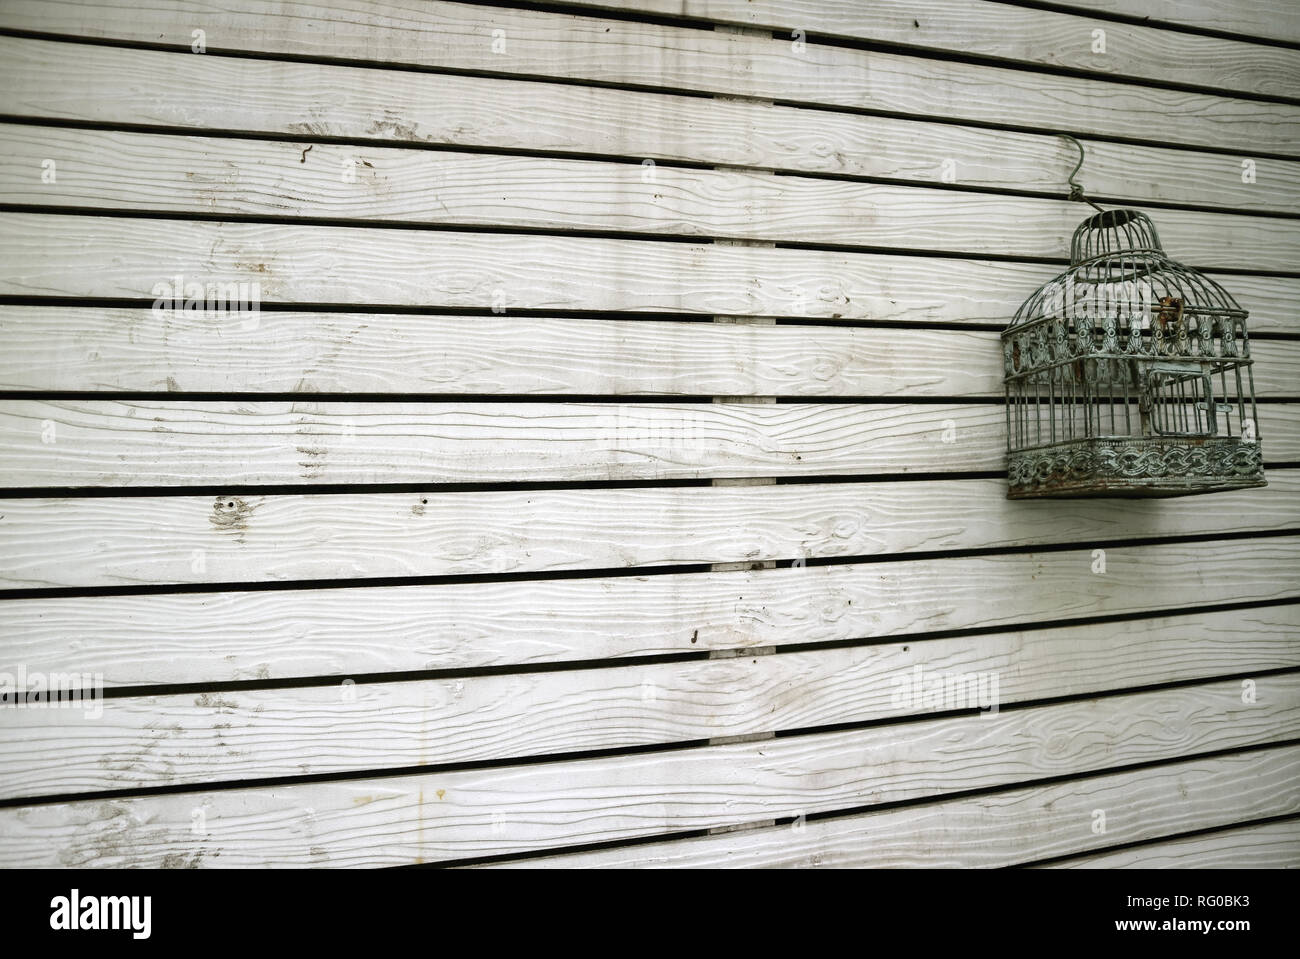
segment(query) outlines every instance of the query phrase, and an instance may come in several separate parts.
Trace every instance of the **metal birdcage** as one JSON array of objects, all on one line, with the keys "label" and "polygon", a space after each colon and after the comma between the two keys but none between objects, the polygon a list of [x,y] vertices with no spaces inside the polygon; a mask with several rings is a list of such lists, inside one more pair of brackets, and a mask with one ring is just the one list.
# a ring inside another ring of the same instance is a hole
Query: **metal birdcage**
[{"label": "metal birdcage", "polygon": [[[1073,234],[1069,269],[1028,297],[1002,335],[1008,439],[1009,498],[1064,496],[1172,496],[1265,486],[1245,312],[1217,282],[1165,256],[1152,221],[1142,212],[1114,208],[1084,219]],[[1082,198],[1081,191],[1071,180],[1073,198]]]}]

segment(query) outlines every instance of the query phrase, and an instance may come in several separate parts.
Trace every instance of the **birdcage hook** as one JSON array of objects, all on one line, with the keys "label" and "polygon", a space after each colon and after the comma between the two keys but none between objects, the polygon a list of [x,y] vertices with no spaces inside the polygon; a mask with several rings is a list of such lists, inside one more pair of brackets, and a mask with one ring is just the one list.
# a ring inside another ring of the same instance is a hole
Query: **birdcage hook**
[{"label": "birdcage hook", "polygon": [[1078,162],[1067,178],[1070,189],[1068,199],[1075,201],[1082,201],[1087,203],[1100,213],[1106,211],[1084,195],[1083,188],[1074,178],[1082,167],[1085,157],[1085,151],[1083,145],[1073,136],[1063,134],[1062,137],[1073,143],[1078,150],[1079,154]]}]

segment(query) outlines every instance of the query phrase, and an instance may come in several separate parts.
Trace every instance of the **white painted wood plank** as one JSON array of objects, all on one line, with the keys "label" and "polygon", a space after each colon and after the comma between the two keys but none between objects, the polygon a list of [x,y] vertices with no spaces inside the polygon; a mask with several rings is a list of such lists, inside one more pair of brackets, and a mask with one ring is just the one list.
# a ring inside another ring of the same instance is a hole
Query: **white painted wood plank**
[{"label": "white painted wood plank", "polygon": [[[684,243],[568,237],[545,237],[281,224],[193,222],[51,214],[0,213],[0,294],[19,296],[133,297],[150,305],[177,284],[256,283],[262,302],[364,304],[497,309],[666,311],[714,315],[780,314],[826,318],[1007,323],[1026,296],[1060,271],[1054,266]],[[238,327],[255,324],[257,317],[212,317]]]},{"label": "white painted wood plank", "polygon": [[[989,331],[719,323],[543,317],[263,311],[255,324],[221,323],[203,311],[157,314],[146,308],[0,305],[0,389],[23,391],[167,391],[172,392],[580,395],[977,397],[1003,395],[999,334]],[[1255,339],[1251,346],[1256,396],[1295,397],[1300,391],[1300,341]]]},{"label": "white painted wood plank", "polygon": [[[762,173],[663,167],[650,179],[637,164],[317,144],[307,153],[301,143],[173,136],[0,124],[0,202],[149,212],[167,215],[289,216],[463,227],[483,226],[796,242],[1001,256],[1069,258],[1071,233],[1091,210],[1078,203]],[[1289,220],[1197,211],[1151,211],[1166,249],[1178,260],[1207,268],[1288,271],[1300,260],[1300,233]],[[38,190],[32,180],[46,158],[56,158],[58,181]]]},{"label": "white painted wood plank", "polygon": [[[369,848],[360,857],[366,864],[448,860],[468,856],[539,851],[581,842],[601,842],[937,796],[966,789],[1014,785],[1035,777],[1104,770],[1109,764],[1171,759],[1214,743],[1265,742],[1287,726],[1252,728],[1265,707],[1244,707],[1236,690],[1220,684],[1012,711],[993,716],[927,720],[896,726],[728,745],[510,767],[473,769],[377,779],[6,808],[0,812],[0,861],[89,865],[158,865],[164,856],[179,856],[191,864],[236,866],[257,857],[262,865],[318,864],[357,865],[359,840]],[[1246,763],[1223,757],[1192,762],[1255,772],[1236,783],[1236,801],[1229,803],[1221,791],[1184,782],[1186,800],[1173,805],[1185,816],[1199,812],[1212,791],[1224,817],[1258,804],[1252,793],[1263,784],[1278,790],[1278,771],[1294,772],[1293,747],[1249,754]],[[1136,789],[1113,814],[1110,841],[1133,832],[1134,811],[1150,812],[1149,799]],[[1078,832],[1088,834],[1089,814],[1064,802]],[[203,809],[202,832],[190,829],[195,809]],[[1273,801],[1294,811],[1296,796]],[[1176,766],[1162,769],[1167,778],[1179,774]]]},{"label": "white painted wood plank", "polygon": [[[1106,549],[1104,574],[1093,548],[1033,553],[711,573],[680,573],[645,576],[292,590],[12,599],[0,603],[0,626],[10,661],[43,672],[99,672],[107,686],[213,682],[508,666],[890,637],[969,628],[1003,629],[1106,615],[1143,615],[1223,603],[1265,602],[1300,598],[1300,545],[1291,537],[1251,541],[1220,541]],[[1113,642],[1150,642],[1153,648],[1169,636],[1208,642],[1262,643],[1267,656],[1279,640],[1293,643],[1297,630],[1295,605],[1220,613],[1203,622],[1176,611],[1151,619],[1064,631],[1104,650]],[[1019,650],[1031,634],[957,641],[962,645],[1006,643]]]},{"label": "white painted wood plank", "polygon": [[[172,295],[176,286],[243,283],[265,303],[312,304],[374,304],[509,311],[608,310],[726,315],[768,315],[857,320],[1007,324],[1027,295],[1061,271],[1059,265],[620,239],[463,233],[386,228],[305,226],[293,224],[151,220],[147,218],[87,217],[48,213],[0,213],[0,296],[132,297],[149,306]],[[1300,300],[1300,279],[1230,275],[1224,282],[1253,317],[1253,329],[1295,329],[1294,303]],[[258,314],[213,315],[211,319],[228,327],[257,328]]]},{"label": "white painted wood plank", "polygon": [[[1066,178],[1076,161],[1075,147],[1060,137],[899,118],[857,115],[759,103],[509,79],[403,72],[340,65],[204,56],[0,36],[0,111],[14,116],[202,130],[238,130],[294,136],[332,136],[371,141],[537,150],[665,161],[681,161],[939,183],[1066,195]],[[1243,183],[1242,156],[1085,140],[1089,160],[1078,178],[1092,196],[1120,201],[1157,201],[1300,213],[1300,197],[1291,186],[1300,176],[1300,164],[1245,154],[1254,164],[1255,182]],[[79,70],[67,73],[68,58],[75,58]]]},{"label": "white painted wood plank", "polygon": [[[14,401],[0,402],[0,487],[236,486],[269,484],[605,481],[999,469],[1005,458],[1005,412],[999,406],[838,404],[810,405],[523,403],[411,403],[139,401]],[[1271,430],[1276,418],[1260,416],[1260,436],[1274,457],[1300,451],[1300,431]]]},{"label": "white painted wood plank", "polygon": [[[11,488],[252,486],[256,485],[660,480],[764,476],[868,475],[997,470],[1005,463],[1005,411],[996,405],[814,404],[405,403],[144,401],[74,400],[60,401],[12,400],[0,403],[0,486]],[[1300,421],[1289,404],[1259,407],[1259,436],[1269,462],[1300,461]]]},{"label": "white painted wood plank", "polygon": [[[220,402],[169,400],[10,400],[0,403],[0,486],[11,488],[254,486],[258,485],[660,480],[765,476],[869,475],[998,470],[1005,465],[1005,412],[1000,405],[911,404],[493,403]],[[1300,421],[1291,405],[1260,405],[1258,433],[1268,463],[1300,461]]]},{"label": "white painted wood plank", "polygon": [[1103,869],[1137,868],[1146,869],[1207,869],[1300,868],[1300,821],[1291,820],[1255,825],[1088,854],[1046,864],[1046,868]]},{"label": "white painted wood plank", "polygon": [[[1233,748],[1300,736],[1300,673],[1255,679],[1256,701],[1244,702],[1241,679],[1007,713],[1001,710],[1018,702],[1062,695],[1063,680],[1025,681],[1022,655],[991,670],[955,671],[929,660],[927,642],[911,656],[882,657],[875,648],[552,673],[120,698],[99,701],[91,708],[0,708],[0,799],[247,780],[486,761],[671,743],[906,717],[953,709],[979,710],[980,716],[817,736],[817,756],[866,752],[862,767],[888,767],[884,779],[906,778],[884,752],[886,744],[905,747],[911,762],[926,766],[929,750],[941,769],[947,743],[959,753],[975,744],[999,743],[1010,753],[1025,737],[1036,742],[1033,758],[1005,757],[1015,774],[998,773],[993,784],[1080,770],[1077,760],[1105,740],[1116,751],[1095,756],[1081,768],[1098,768],[1178,754]],[[1103,691],[1126,671],[1094,668],[1083,684],[1088,691]],[[802,772],[828,792],[840,761]],[[759,753],[780,766],[787,739]],[[1144,685],[1170,679],[1149,662]],[[949,755],[950,766],[966,768],[968,757]]]},{"label": "white painted wood plank", "polygon": [[1253,277],[1221,275],[1215,278],[1226,286],[1239,302],[1250,314],[1250,327],[1252,331],[1282,332],[1290,327],[1280,318],[1287,309],[1286,303],[1290,300],[1295,280],[1270,277]]},{"label": "white painted wood plank", "polygon": [[[1231,150],[1249,142],[1259,152],[1295,157],[1300,136],[1300,107],[1216,95],[1165,90],[1122,83],[811,44],[796,52],[791,41],[633,22],[423,0],[320,0],[308,7],[287,7],[273,0],[228,0],[220,5],[194,0],[169,5],[142,19],[133,0],[10,0],[0,11],[0,27],[191,48],[194,23],[204,22],[208,50],[264,53],[585,80],[812,103],[899,114],[1081,132]],[[505,51],[493,52],[493,37],[506,39]]]},{"label": "white painted wood plank", "polygon": [[1083,13],[1099,12],[1146,18],[1156,21],[1253,37],[1271,38],[1300,44],[1300,16],[1291,0],[1059,0],[1061,6],[1077,8]]},{"label": "white painted wood plank", "polygon": [[[1135,771],[1121,771],[1079,780],[837,818],[807,821],[799,831],[787,826],[521,861],[528,868],[664,867],[796,868],[960,868],[1009,866],[1121,842],[1133,842],[1300,810],[1300,796],[1291,786],[1300,771],[1300,748],[1287,748],[1202,759]],[[113,807],[116,829],[135,837],[141,811]],[[71,861],[95,861],[94,846],[64,846]],[[1092,832],[1095,809],[1107,811],[1105,835]],[[60,816],[51,815],[42,833],[56,836]],[[123,855],[114,846],[109,855]]]},{"label": "white painted wood plank", "polygon": [[1179,535],[1300,528],[1300,470],[1270,471],[1268,488],[1218,494],[1189,510],[1181,500],[1007,501],[1002,479],[854,484],[370,494],[177,496],[0,499],[0,588],[90,587],[512,573],[665,565],[843,558],[927,551],[1109,541]]},{"label": "white painted wood plank", "polygon": [[[813,43],[823,36],[892,43],[1085,71],[1098,74],[1201,85],[1223,90],[1294,98],[1300,94],[1300,55],[1294,50],[1227,39],[1177,32],[1123,22],[981,0],[872,0],[868,9],[851,0],[575,0],[598,15],[605,10],[688,17],[747,27],[777,30],[793,38],[795,29]],[[1093,30],[1104,29],[1104,46],[1099,46]],[[1115,12],[1133,13],[1120,3]]]},{"label": "white painted wood plank", "polygon": [[[879,328],[543,317],[264,311],[250,325],[217,322],[206,312],[0,304],[0,390],[117,391],[559,395],[797,396],[1003,396],[1000,335],[990,331]],[[1252,346],[1257,394],[1294,394],[1300,375],[1300,342],[1256,341]]]}]

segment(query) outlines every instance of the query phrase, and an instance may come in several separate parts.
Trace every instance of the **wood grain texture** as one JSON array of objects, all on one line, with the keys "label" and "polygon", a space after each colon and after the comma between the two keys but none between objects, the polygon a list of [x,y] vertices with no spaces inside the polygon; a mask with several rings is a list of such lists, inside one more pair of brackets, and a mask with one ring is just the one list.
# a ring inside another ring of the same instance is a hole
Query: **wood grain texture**
[{"label": "wood grain texture", "polygon": [[[494,403],[218,402],[170,400],[11,400],[0,403],[0,487],[15,488],[254,486],[258,485],[660,480],[764,476],[870,475],[999,470],[1005,465],[1005,411],[997,405],[912,404]],[[1300,421],[1291,405],[1260,405],[1258,433],[1269,463],[1300,461]]]},{"label": "wood grain texture", "polygon": [[[1098,74],[1209,86],[1218,91],[1236,91],[1293,98],[1300,95],[1300,52],[1210,36],[1196,35],[1054,11],[1028,8],[983,0],[872,0],[868,15],[855,0],[630,0],[575,0],[597,14],[605,9],[688,17],[753,28],[773,29],[793,37],[793,30],[802,30],[811,43],[826,37],[885,42],[1085,71]],[[1094,51],[1093,30],[1100,28],[1105,32],[1105,52]],[[1132,12],[1120,5],[1117,12]]]},{"label": "wood grain texture", "polygon": [[[264,311],[250,324],[216,322],[207,312],[0,304],[0,389],[259,393],[264,392],[410,394],[765,396],[1001,396],[1003,371],[998,333],[985,331],[785,325],[543,317]],[[1300,377],[1300,342],[1256,341],[1252,347],[1257,395],[1295,395]]]},{"label": "wood grain texture", "polygon": [[[1066,195],[1066,178],[1077,156],[1074,146],[1060,137],[892,117],[867,116],[761,103],[509,79],[403,72],[340,65],[219,57],[0,37],[0,108],[14,117],[308,136],[335,136],[365,141],[532,150],[672,161],[941,183],[947,174],[958,185]],[[1242,156],[1085,140],[1089,159],[1079,178],[1091,196],[1122,201],[1157,201],[1300,213],[1300,197],[1291,186],[1300,176],[1300,164],[1244,154],[1255,162],[1256,182],[1242,183]],[[75,58],[78,70],[66,71],[68,58]]]},{"label": "wood grain texture", "polygon": [[1074,542],[1091,545],[1135,538],[1300,528],[1300,470],[1270,471],[1268,488],[1221,494],[1192,510],[1178,500],[1007,501],[1004,481],[979,479],[859,484],[461,492],[190,497],[182,496],[0,499],[0,588],[85,587],[511,573],[665,565],[843,558],[953,549],[1000,548]]},{"label": "wood grain texture", "polygon": [[1300,822],[1290,820],[1223,830],[1213,833],[1160,841],[1122,849],[1097,852],[1047,864],[1044,868],[1105,869],[1133,868],[1148,869],[1207,869],[1300,868]]},{"label": "wood grain texture", "polygon": [[[811,44],[796,52],[791,41],[624,21],[420,0],[323,0],[306,7],[287,7],[273,0],[235,0],[218,5],[200,0],[172,3],[143,19],[132,0],[11,0],[0,11],[0,27],[191,48],[194,23],[206,22],[207,48],[213,52],[245,52],[325,58],[604,82],[828,105],[890,113],[1092,133],[1232,150],[1249,141],[1258,152],[1295,157],[1300,129],[1300,108],[1211,94],[1166,90],[1114,82]],[[504,51],[493,52],[493,37],[507,41]]]},{"label": "wood grain texture", "polygon": [[1083,13],[1100,12],[1144,18],[1203,29],[1300,43],[1300,17],[1290,0],[1164,0],[1059,0],[1060,6],[1077,8]]},{"label": "wood grain texture", "polygon": [[[0,390],[26,391],[298,392],[303,393],[712,396],[994,397],[1004,395],[999,335],[990,331],[687,322],[544,317],[264,311],[251,324],[217,322],[205,311],[154,313],[147,308],[0,305]],[[1256,340],[1251,346],[1255,394],[1262,398],[1300,396],[1300,340]]]},{"label": "wood grain texture", "polygon": [[[0,202],[151,212],[164,215],[209,214],[263,217],[290,216],[460,227],[483,226],[810,243],[999,256],[1068,258],[1072,234],[1086,209],[1071,201],[1000,196],[763,173],[663,167],[648,178],[638,164],[315,144],[308,154],[301,143],[169,136],[0,124]],[[1165,248],[1178,260],[1205,268],[1288,271],[1300,260],[1300,233],[1289,220],[1180,210],[1153,211]],[[48,158],[63,158],[54,189],[33,189],[33,173]]]},{"label": "wood grain texture", "polygon": [[[973,719],[935,720],[936,742],[1012,744],[1018,736],[1041,737],[1045,755],[1008,781],[1076,770],[1071,761],[1098,734],[1120,745],[1101,767],[1148,759],[1131,750],[1156,743],[1187,754],[1300,736],[1300,673],[1255,679],[1258,700],[1243,704],[1242,680],[1007,713],[1001,707],[1062,694],[1073,686],[1101,692],[1134,676],[1132,663],[1100,668],[1094,650],[1080,650],[1060,665],[1060,676],[1043,677],[1045,663],[1028,660],[1033,675],[1025,676],[1025,657],[972,657],[976,670],[954,670],[928,656],[941,647],[918,642],[914,655],[899,654],[896,646],[550,673],[108,699],[88,708],[7,708],[0,711],[0,799],[170,786],[524,758],[901,718],[954,709],[980,710],[978,733],[968,729]],[[866,767],[891,765],[875,752],[889,742],[910,747],[907,754],[924,765],[927,736],[911,726],[819,735],[817,752],[867,749]],[[1142,685],[1165,682],[1187,670],[1164,673],[1146,656]],[[836,761],[805,773],[823,786]],[[762,753],[779,765],[787,739]],[[1163,728],[1154,738],[1148,728],[1153,721]],[[1106,729],[1123,718],[1124,732]],[[1081,678],[1079,659],[1092,660]],[[1249,671],[1249,659],[1232,671]]]},{"label": "wood grain texture", "polygon": [[[1240,673],[1295,667],[1300,536],[1110,548],[1099,576],[1094,543],[1113,537],[1293,529],[1294,476],[1281,483],[1192,514],[1142,506],[1014,514],[991,480],[854,485],[301,496],[19,498],[0,502],[0,586],[219,585],[224,593],[0,599],[0,630],[13,663],[112,661],[110,684],[357,673],[610,657],[596,668],[435,679],[361,676],[361,685],[137,695],[107,701],[104,716],[40,709],[0,711],[0,799],[176,785],[186,794],[0,810],[0,863],[29,859],[38,835],[58,865],[392,864],[543,851],[1023,784],[1063,773],[1093,787],[1117,766],[1246,749],[1248,789],[1228,790],[1190,766],[1154,831],[1073,849],[1040,827],[1055,856],[1281,814],[1253,791],[1296,778],[1277,745],[1300,734],[1300,672],[1260,678],[1260,702],[1242,702]],[[608,112],[586,132],[581,107],[650,105],[665,129],[724,113],[724,124],[660,139],[667,158],[727,139],[725,123],[766,131],[761,150],[793,167],[832,148],[818,124],[867,140],[885,133],[863,110],[899,114],[894,133],[952,123],[1046,126],[1220,150],[1231,180],[1239,146],[1295,156],[1300,107],[916,57],[709,31],[453,3],[379,0],[189,2],[143,17],[123,0],[14,3],[0,9],[0,25],[186,48],[197,18],[217,58],[77,44],[105,64],[144,64],[134,78],[195,69],[205,78],[366,80],[340,109],[268,88],[265,121],[227,87],[211,106],[194,90],[159,107],[158,89],[108,77],[107,106],[74,106],[68,89],[13,96],[35,118],[100,109],[205,134],[284,124],[287,136],[355,136],[346,145],[0,124],[0,201],[74,211],[0,215],[0,295],[78,298],[109,336],[108,354],[70,332],[80,363],[179,393],[186,366],[229,377],[248,349],[277,352],[267,313],[207,318],[218,335],[193,333],[194,317],[145,311],[161,280],[257,281],[263,299],[301,309],[273,332],[296,343],[274,360],[294,392],[454,369],[501,382],[605,382],[607,393],[680,375],[667,354],[631,373],[619,342],[587,343],[585,359],[548,334],[617,333],[632,321],[531,317],[540,364],[522,349],[515,317],[384,316],[424,342],[398,357],[367,347],[386,331],[338,324],[297,337],[322,306],[793,315],[830,320],[999,325],[1061,252],[1078,204],[922,187],[934,160],[887,186],[732,169],[643,168],[633,147],[655,139],[633,112]],[[211,487],[271,484],[699,479],[1001,469],[1002,411],[988,404],[786,404],[190,401],[12,400],[0,404],[0,486]],[[430,773],[432,764],[491,762],[906,717],[929,707],[894,703],[884,678],[919,663],[1005,674],[1006,703],[1186,680],[1200,685],[723,746]],[[1163,209],[1156,215],[1174,255],[1217,269],[1294,272],[1298,241],[1277,218]],[[882,397],[988,376],[926,329],[930,361],[900,376],[883,363],[857,363]],[[1294,331],[1296,278],[1228,274],[1261,329]],[[686,662],[618,665],[618,656],[884,638],[882,644]],[[706,328],[735,351],[688,369],[688,383],[749,369],[754,391],[801,367],[746,367],[755,342]],[[614,577],[609,568],[791,557],[833,560],[813,567]],[[1270,463],[1300,461],[1300,426],[1290,405],[1268,403],[1261,428]],[[1033,623],[1281,599],[1289,605],[1035,630]],[[913,250],[921,256],[713,247],[713,236]],[[495,131],[466,104],[398,112],[422,93],[471,92],[512,120]],[[1079,549],[902,560],[909,550],[1077,545]],[[298,773],[375,779],[205,792],[218,779],[246,785]],[[1053,138],[954,126],[949,144],[1025,139],[1056,156]],[[367,578],[471,574],[471,582],[376,587]],[[626,238],[449,232],[477,228],[634,233]],[[467,141],[473,149],[576,154],[567,159],[411,149]],[[643,350],[706,325],[653,322]],[[929,640],[930,631],[972,626],[1021,631]],[[1181,197],[1225,174],[1213,165],[1173,189]],[[192,213],[275,219],[267,224],[192,222]],[[514,356],[486,366],[478,329]],[[355,228],[283,223],[301,215],[359,221]],[[40,58],[68,45],[3,37]],[[439,323],[457,351],[426,362]],[[56,193],[35,176],[49,156],[61,163]],[[1118,146],[1117,163],[1179,151]],[[566,570],[598,571],[582,579],[497,579]],[[1041,860],[1009,829],[1001,853]],[[682,844],[685,856],[734,855],[733,847]],[[904,168],[931,145],[870,162]],[[952,258],[1001,253],[1038,259],[1024,264]],[[169,218],[74,215],[86,206]],[[597,351],[619,354],[625,369],[602,373]],[[234,593],[231,585],[280,582],[291,588]],[[1179,46],[1237,43],[1175,33]],[[1131,819],[1150,797],[1130,781]],[[748,102],[681,97],[679,86]],[[58,361],[24,329],[25,350]],[[358,182],[337,176],[351,158]]]},{"label": "wood grain texture", "polygon": [[[799,831],[787,826],[521,861],[528,868],[643,868],[647,867],[808,868],[1000,867],[1090,850],[1115,843],[1157,839],[1172,834],[1300,811],[1300,797],[1291,785],[1300,773],[1300,748],[1288,748],[1200,759],[1136,771],[1119,771],[1080,780],[804,823]],[[116,826],[97,826],[96,833],[134,836],[137,826],[130,809],[104,808],[105,815],[116,818]],[[72,846],[65,840],[69,860],[94,859],[96,845]],[[1107,833],[1092,833],[1093,810],[1107,810]],[[72,819],[67,812],[50,816],[42,832],[55,836],[59,821]],[[113,845],[108,852],[120,857],[125,851]],[[171,827],[180,833],[183,820]]]},{"label": "wood grain texture", "polygon": [[[255,690],[186,697],[159,693],[146,701],[184,720],[184,727],[169,727],[178,738],[213,743],[286,724],[315,710],[344,709],[349,722],[383,725],[395,746],[419,749],[420,762],[477,754],[500,757],[540,741],[553,753],[566,741],[572,747],[689,740],[703,729],[738,734],[928,712],[947,704],[902,698],[903,679],[914,680],[919,666],[924,689],[936,678],[977,675],[975,687],[953,687],[974,696],[958,706],[979,707],[979,678],[998,675],[998,707],[1029,699],[1079,695],[1167,682],[1181,682],[1300,666],[1294,635],[1299,622],[1294,605],[1239,611],[1177,615],[1149,619],[908,642],[747,658],[743,656],[679,663],[410,682],[363,683],[348,688],[356,705],[343,701],[341,684],[319,691]],[[158,679],[146,662],[114,662],[105,686]],[[138,748],[120,755],[126,772],[170,775],[157,756]],[[122,730],[139,723],[142,700],[109,700],[103,705]],[[93,671],[103,664],[90,655],[54,662],[53,672]],[[202,680],[212,678],[186,669],[192,658],[173,656],[173,676]],[[490,739],[469,735],[480,718],[500,734]],[[543,733],[537,717],[550,717],[559,702],[567,712]],[[566,710],[592,711],[590,728],[575,725]],[[19,649],[33,649],[33,636],[15,636]],[[310,737],[340,737],[337,729],[320,728]],[[153,739],[155,724],[137,732]],[[42,726],[40,716],[25,725]],[[429,723],[444,731],[434,736]]]},{"label": "wood grain texture", "polygon": [[[448,860],[468,856],[539,851],[581,842],[611,841],[936,796],[960,790],[1015,785],[1034,778],[1091,771],[1233,745],[1268,743],[1292,730],[1300,710],[1294,700],[1277,707],[1242,705],[1239,684],[1232,682],[1074,702],[983,716],[923,720],[899,725],[764,741],[518,766],[447,771],[410,776],[83,802],[0,810],[0,863],[48,863],[143,866],[176,855],[192,865],[240,866],[256,855],[263,865],[318,864],[359,865],[356,843],[366,841],[365,864]],[[1278,787],[1274,771],[1236,784],[1248,808],[1255,781]],[[192,810],[203,808],[206,833],[197,835],[189,828]],[[1184,813],[1204,801],[1205,790],[1188,790]],[[1118,810],[1138,808],[1149,811],[1140,793]],[[31,839],[43,833],[45,850],[37,855]],[[1249,754],[1256,762],[1291,750]],[[105,840],[117,836],[114,852],[104,855]],[[380,843],[370,831],[378,825],[387,833]],[[1074,826],[1087,833],[1086,814]],[[1202,762],[1231,764],[1223,757]]]},{"label": "wood grain texture", "polygon": [[[1005,454],[1004,412],[999,406],[835,404],[812,405],[521,403],[413,403],[137,401],[17,401],[0,402],[0,487],[236,486],[270,484],[609,481],[723,477],[986,470],[1001,468]],[[1289,430],[1271,414],[1260,418],[1260,435],[1274,457],[1300,452],[1300,431]]]},{"label": "wood grain texture", "polygon": [[[1221,603],[1265,602],[1300,598],[1300,547],[1294,537],[1256,541],[1219,541],[1105,549],[1106,573],[1092,573],[1099,558],[1092,549],[727,572],[319,589],[16,599],[0,602],[8,660],[32,670],[102,673],[106,686],[235,681],[491,667],[894,637],[969,628],[1013,630],[1029,624],[1067,621],[1103,615],[1159,617],[1065,631],[1092,643],[1159,641],[1159,637],[1183,635],[1213,644],[1294,641],[1295,606],[1218,613],[1204,621],[1180,610]],[[1015,635],[959,642],[1022,647],[1029,639]]]},{"label": "wood grain texture", "polygon": [[[261,303],[419,306],[433,311],[447,307],[487,310],[594,310],[732,315],[767,315],[854,320],[1006,324],[1026,297],[1061,271],[1060,265],[643,240],[471,233],[273,223],[179,221],[41,213],[0,213],[0,296],[131,297],[151,306],[181,285],[255,284]],[[1252,318],[1252,330],[1296,330],[1294,303],[1300,301],[1300,279],[1233,275],[1223,280]],[[210,314],[223,328],[258,329],[260,313]]]}]

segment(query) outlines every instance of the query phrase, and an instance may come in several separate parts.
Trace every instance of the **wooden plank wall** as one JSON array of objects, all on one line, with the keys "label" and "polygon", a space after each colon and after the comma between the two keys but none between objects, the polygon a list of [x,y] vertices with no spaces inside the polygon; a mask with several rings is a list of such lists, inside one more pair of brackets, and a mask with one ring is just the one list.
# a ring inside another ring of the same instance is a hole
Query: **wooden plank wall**
[{"label": "wooden plank wall", "polygon": [[[1300,268],[1300,18],[1289,0],[1075,0],[1047,5],[965,0],[593,0],[513,7],[432,0],[187,0],[143,10],[131,0],[8,0],[0,20],[0,671],[100,677],[104,697],[80,708],[0,708],[0,866],[753,865],[1176,866],[1300,864]],[[998,334],[1022,299],[1060,268],[1085,205],[1064,198],[1075,149],[1060,133],[1086,145],[1082,183],[1097,201],[1148,209],[1173,255],[1216,275],[1250,310],[1268,488],[1178,501],[1006,502]],[[242,289],[258,310],[214,309]]]}]

